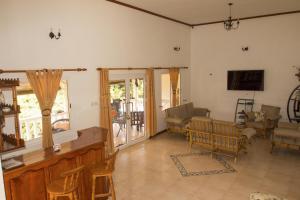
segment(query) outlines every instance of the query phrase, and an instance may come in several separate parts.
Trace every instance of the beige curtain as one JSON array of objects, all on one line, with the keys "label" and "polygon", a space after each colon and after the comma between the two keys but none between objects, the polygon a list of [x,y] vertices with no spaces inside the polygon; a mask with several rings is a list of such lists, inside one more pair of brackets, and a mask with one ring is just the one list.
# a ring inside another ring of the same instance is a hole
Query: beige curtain
[{"label": "beige curtain", "polygon": [[107,141],[108,144],[107,149],[110,153],[114,151],[113,136],[112,122],[112,118],[111,111],[112,111],[110,102],[110,98],[109,79],[109,73],[108,69],[101,69],[100,72],[100,126],[107,129],[108,130]]},{"label": "beige curtain", "polygon": [[169,70],[170,78],[172,93],[172,106],[176,106],[178,101],[177,100],[177,90],[178,84],[179,72],[179,68],[170,68]]},{"label": "beige curtain", "polygon": [[62,70],[43,70],[41,71],[27,71],[26,74],[30,84],[38,100],[42,115],[42,140],[43,148],[53,147],[53,142],[51,122],[51,112],[56,96],[60,83],[62,75]]},{"label": "beige curtain", "polygon": [[154,79],[154,70],[152,69],[147,69],[146,72],[146,79],[147,83],[146,88],[146,128],[148,135],[149,133],[151,137],[152,136],[156,135],[157,131],[156,133],[157,126],[156,128],[156,111],[155,98]]}]

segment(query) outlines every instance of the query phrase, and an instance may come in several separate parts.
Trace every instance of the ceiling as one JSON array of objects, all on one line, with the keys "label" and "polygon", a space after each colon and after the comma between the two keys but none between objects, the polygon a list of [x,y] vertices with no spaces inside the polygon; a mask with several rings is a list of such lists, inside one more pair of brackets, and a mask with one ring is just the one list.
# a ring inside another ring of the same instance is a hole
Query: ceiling
[{"label": "ceiling", "polygon": [[271,14],[285,12],[296,11],[300,11],[300,0],[231,0],[233,1],[227,0],[117,0],[120,2],[156,13],[164,16],[184,22],[192,25],[205,23],[223,20],[227,18],[229,14],[228,3],[230,2],[234,3],[232,10],[232,16],[235,18],[240,18]]}]

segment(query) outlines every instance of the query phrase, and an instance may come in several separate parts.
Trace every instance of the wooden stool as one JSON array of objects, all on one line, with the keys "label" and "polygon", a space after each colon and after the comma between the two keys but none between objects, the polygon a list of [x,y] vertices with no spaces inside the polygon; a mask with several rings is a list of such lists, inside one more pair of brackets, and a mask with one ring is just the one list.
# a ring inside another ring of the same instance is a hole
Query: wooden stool
[{"label": "wooden stool", "polygon": [[49,193],[49,200],[57,200],[59,196],[60,197],[67,197],[71,200],[78,200],[78,189],[80,172],[83,170],[84,166],[81,166],[77,168],[63,173],[61,175],[62,178],[54,181],[50,184],[47,187],[47,193]]},{"label": "wooden stool", "polygon": [[[103,163],[98,165],[92,166],[90,170],[92,175],[92,200],[94,200],[97,198],[103,197],[107,197],[111,196],[112,198],[112,200],[116,200],[116,198],[113,181],[112,175],[114,170],[115,166],[116,155],[118,154],[119,150],[116,151],[106,159],[104,165],[103,164]],[[108,184],[109,190],[108,188],[108,193],[96,194],[96,179],[100,177],[105,177],[108,182],[109,186]]]}]

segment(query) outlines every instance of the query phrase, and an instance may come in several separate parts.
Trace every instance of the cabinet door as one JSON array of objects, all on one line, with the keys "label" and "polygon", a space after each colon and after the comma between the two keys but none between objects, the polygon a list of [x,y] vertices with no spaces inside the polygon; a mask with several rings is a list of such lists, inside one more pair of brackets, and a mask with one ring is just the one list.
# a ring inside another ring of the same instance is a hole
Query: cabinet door
[{"label": "cabinet door", "polygon": [[[25,173],[9,181],[10,185],[11,193],[11,199],[14,200],[43,200],[47,199],[46,185],[45,180],[45,176],[44,169],[40,169],[38,170],[25,172]],[[8,199],[10,199],[9,196]]]}]

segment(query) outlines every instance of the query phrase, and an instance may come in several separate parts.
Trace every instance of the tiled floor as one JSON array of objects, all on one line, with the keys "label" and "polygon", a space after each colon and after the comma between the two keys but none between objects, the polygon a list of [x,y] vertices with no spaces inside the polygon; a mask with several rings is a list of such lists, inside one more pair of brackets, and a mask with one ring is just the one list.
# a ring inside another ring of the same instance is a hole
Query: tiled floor
[{"label": "tiled floor", "polygon": [[[114,142],[115,147],[119,147],[127,143],[127,136],[126,125],[124,128],[123,125],[121,129],[120,130],[120,125],[116,123],[113,123]],[[129,132],[131,141],[132,140],[136,140],[140,138],[145,136],[144,129],[144,127],[142,127],[139,129],[138,130],[136,125],[132,125],[130,128],[130,132]]]},{"label": "tiled floor", "polygon": [[[269,154],[270,144],[269,140],[258,139],[251,144],[248,148],[248,154],[241,154],[237,164],[234,164],[230,157],[225,159],[238,171],[234,173],[200,176],[182,177],[170,157],[171,154],[184,153],[189,152],[188,144],[184,137],[176,134],[170,134],[164,133],[150,140],[133,146],[121,151],[118,157],[114,176],[117,198],[119,200],[214,200],[248,200],[251,192],[257,192],[270,193],[293,200],[300,200],[300,151],[296,151],[276,150],[273,154]],[[200,148],[196,146],[192,149],[196,152]]]}]

